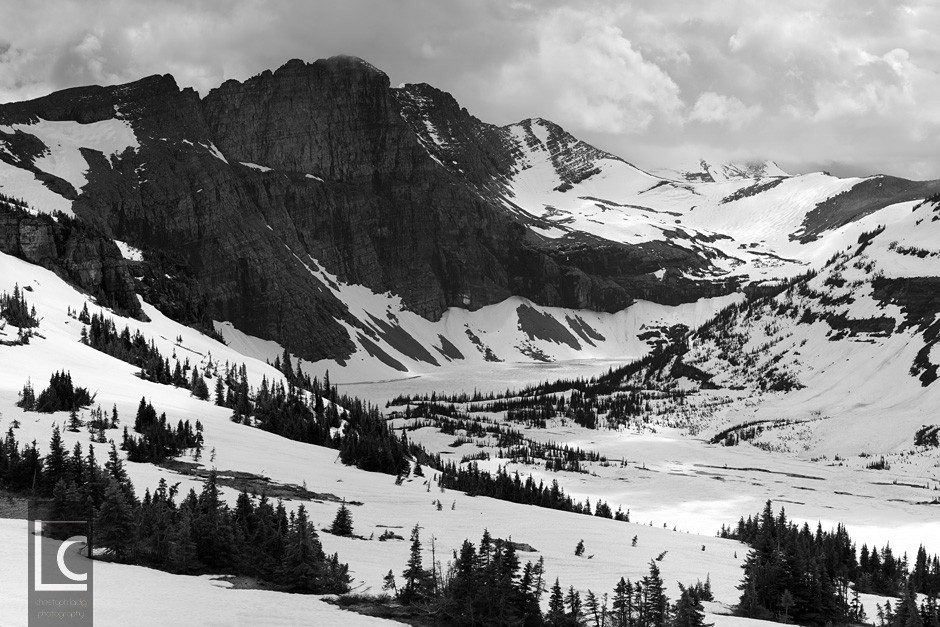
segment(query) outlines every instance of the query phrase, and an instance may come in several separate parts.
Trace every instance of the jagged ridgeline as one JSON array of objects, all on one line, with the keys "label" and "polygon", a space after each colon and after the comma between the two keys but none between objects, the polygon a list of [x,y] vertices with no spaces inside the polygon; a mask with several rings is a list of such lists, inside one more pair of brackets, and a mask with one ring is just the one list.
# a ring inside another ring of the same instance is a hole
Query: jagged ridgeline
[{"label": "jagged ridgeline", "polygon": [[[366,317],[357,317],[317,271],[325,269],[343,281],[400,296],[406,309],[435,322],[450,307],[477,309],[520,295],[540,305],[615,312],[641,299],[674,304],[731,293],[738,285],[714,272],[710,260],[681,239],[707,243],[713,238],[662,225],[663,237],[642,241],[607,239],[573,229],[556,234],[554,222],[525,204],[514,186],[517,177],[546,162],[550,193],[610,209],[627,205],[590,195],[579,187],[621,170],[639,181],[630,192],[682,187],[642,172],[616,156],[586,144],[548,120],[534,119],[506,126],[489,125],[472,116],[448,94],[423,84],[392,87],[386,74],[357,58],[335,57],[310,63],[294,60],[242,82],[230,80],[202,97],[165,74],[110,87],[82,87],[0,107],[0,123],[14,130],[0,133],[0,160],[37,178],[27,202],[43,211],[73,214],[108,237],[143,250],[131,276],[116,266],[103,292],[119,300],[135,282],[145,299],[175,319],[188,322],[228,321],[246,333],[274,340],[307,360],[344,359],[368,345],[357,336],[377,326]],[[51,145],[52,124],[80,124],[92,138],[75,153],[88,164],[82,176],[50,166],[39,158]],[[9,248],[34,259],[47,257],[47,244],[23,240]],[[40,218],[24,214],[4,224],[17,234]],[[107,265],[121,256],[112,248],[98,252]],[[10,197],[2,206],[22,209],[22,201]],[[588,345],[598,337],[594,330],[583,331]],[[442,345],[444,356],[456,354]]]}]

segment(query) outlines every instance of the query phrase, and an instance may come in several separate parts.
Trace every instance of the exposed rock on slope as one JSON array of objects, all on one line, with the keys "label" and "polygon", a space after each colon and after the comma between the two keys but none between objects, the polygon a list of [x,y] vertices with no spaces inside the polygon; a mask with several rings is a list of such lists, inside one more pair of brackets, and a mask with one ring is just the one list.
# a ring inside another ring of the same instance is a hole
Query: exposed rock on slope
[{"label": "exposed rock on slope", "polygon": [[[635,246],[606,242],[596,247],[580,238],[547,242],[499,200],[501,179],[521,167],[519,147],[507,130],[484,125],[459,109],[450,97],[437,91],[431,96],[443,103],[432,123],[449,129],[448,167],[443,167],[443,149],[430,148],[428,136],[415,130],[415,92],[391,89],[386,75],[359,59],[340,57],[307,64],[297,60],[243,82],[229,81],[202,99],[190,89],[180,90],[171,76],[154,76],[127,85],[71,89],[32,101],[0,106],[0,124],[27,126],[0,128],[6,164],[34,173],[49,188],[72,201],[72,211],[116,237],[145,249],[147,259],[169,258],[195,282],[194,298],[204,299],[209,316],[230,321],[247,333],[278,340],[305,358],[347,357],[355,346],[337,320],[359,324],[310,271],[318,262],[346,281],[399,294],[408,308],[434,321],[448,306],[481,307],[518,294],[543,304],[615,311],[631,303],[636,296],[675,303],[726,291],[728,286],[680,280],[660,291],[645,275],[665,265],[682,269],[708,265],[698,254],[666,244]],[[29,134],[29,125],[40,120],[86,124],[117,119],[129,124],[140,146],[113,155],[81,148],[88,169],[81,189],[35,165],[37,157],[53,149]],[[574,180],[590,175],[592,149],[553,126],[548,141],[561,176]]]},{"label": "exposed rock on slope", "polygon": [[[851,204],[832,214],[823,202],[862,183],[818,175],[787,177],[773,165],[703,167],[707,177],[660,178],[579,140],[548,120],[532,119],[499,128],[476,119],[447,94],[424,84],[391,88],[386,74],[357,58],[337,57],[308,64],[295,60],[242,82],[228,81],[202,98],[191,89],[180,89],[171,76],[152,76],[127,85],[70,89],[28,102],[0,105],[0,193],[24,196],[37,210],[72,212],[112,237],[143,249],[145,261],[135,269],[141,294],[184,322],[228,321],[246,334],[276,340],[307,360],[330,358],[343,362],[373,342],[373,352],[391,347],[329,281],[363,286],[375,294],[393,293],[402,306],[434,324],[452,307],[477,310],[517,295],[538,305],[617,312],[639,299],[674,305],[727,294],[754,280],[789,276],[825,258],[826,245],[799,241],[799,235],[826,233],[873,210],[852,193],[842,198]],[[902,184],[883,191],[884,200],[912,191]],[[817,205],[821,219],[806,217]]]},{"label": "exposed rock on slope", "polygon": [[0,200],[0,251],[52,270],[95,297],[101,302],[132,315],[139,315],[141,311],[135,290],[134,282],[126,262],[114,241],[77,222],[65,219],[55,220],[48,216],[34,216],[12,203]]}]

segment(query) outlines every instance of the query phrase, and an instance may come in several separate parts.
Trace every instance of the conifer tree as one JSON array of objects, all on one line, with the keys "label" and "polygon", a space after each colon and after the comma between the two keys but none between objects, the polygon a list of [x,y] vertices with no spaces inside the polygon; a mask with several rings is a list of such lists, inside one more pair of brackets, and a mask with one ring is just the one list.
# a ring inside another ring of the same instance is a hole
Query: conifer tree
[{"label": "conifer tree", "polygon": [[632,623],[632,611],[630,611],[632,600],[632,587],[622,576],[614,590],[614,594],[612,602],[613,617],[618,627],[626,627]]},{"label": "conifer tree", "polygon": [[209,390],[204,378],[199,373],[198,368],[194,368],[191,381],[191,394],[195,397],[201,400],[209,400]]},{"label": "conifer tree", "polygon": [[109,474],[118,484],[124,493],[126,499],[129,504],[134,504],[136,500],[133,485],[123,465],[123,462],[113,442],[112,442],[108,460],[105,465],[105,467]]},{"label": "conifer tree", "polygon": [[657,563],[651,559],[649,573],[642,582],[646,598],[645,609],[644,613],[650,627],[665,627],[669,620],[669,603],[664,591],[664,586]]},{"label": "conifer tree", "polygon": [[679,583],[680,592],[680,596],[676,604],[672,624],[675,627],[712,627],[712,624],[706,624],[704,618],[704,610],[699,599],[692,592],[692,591]]},{"label": "conifer tree", "polygon": [[549,600],[549,609],[547,617],[549,624],[555,627],[561,627],[568,624],[568,622],[565,610],[564,596],[558,578],[551,589]]},{"label": "conifer tree", "polygon": [[570,586],[567,594],[565,600],[569,616],[575,624],[580,624],[580,621],[582,605],[579,592],[575,590],[573,586]]},{"label": "conifer tree", "polygon": [[63,477],[58,480],[52,492],[53,498],[51,516],[53,520],[74,520],[81,519],[87,514],[83,511],[82,502],[82,496],[80,490],[72,480]]},{"label": "conifer tree", "polygon": [[111,550],[116,558],[120,560],[128,557],[136,541],[133,509],[128,502],[120,485],[111,478],[107,484],[103,500],[97,518],[97,542],[102,546]]},{"label": "conifer tree", "polygon": [[397,586],[394,574],[392,570],[390,569],[383,579],[383,590],[394,594],[397,593]]},{"label": "conifer tree", "polygon": [[602,606],[595,594],[589,589],[586,595],[584,605],[587,615],[593,619],[595,627],[602,627],[602,621],[606,614],[606,603]]},{"label": "conifer tree", "polygon": [[79,417],[76,407],[72,407],[69,411],[68,431],[73,432],[79,432],[82,426],[82,422]]},{"label": "conifer tree", "polygon": [[59,427],[57,424],[53,426],[53,430],[49,446],[49,453],[45,458],[45,471],[44,475],[46,492],[50,494],[60,480],[65,477],[67,470],[67,453],[62,440]]},{"label": "conifer tree", "polygon": [[353,532],[353,525],[352,516],[344,500],[337,512],[331,526],[330,533],[340,536],[351,536]]},{"label": "conifer tree", "polygon": [[20,407],[25,411],[33,411],[36,406],[36,397],[35,392],[30,380],[28,380],[19,394],[20,397],[16,404],[16,405]]},{"label": "conifer tree", "polygon": [[225,406],[225,390],[223,384],[222,377],[217,374],[216,378],[215,389],[215,404],[218,406]]},{"label": "conifer tree", "polygon": [[416,523],[411,533],[411,543],[409,559],[402,575],[405,581],[403,588],[399,591],[399,599],[405,604],[417,602],[425,596],[427,585],[427,574],[423,567],[419,527]]},{"label": "conifer tree", "polygon": [[188,573],[197,570],[199,566],[197,548],[192,536],[192,509],[184,507],[170,529],[168,536],[168,553],[167,560],[170,570],[179,573]]}]

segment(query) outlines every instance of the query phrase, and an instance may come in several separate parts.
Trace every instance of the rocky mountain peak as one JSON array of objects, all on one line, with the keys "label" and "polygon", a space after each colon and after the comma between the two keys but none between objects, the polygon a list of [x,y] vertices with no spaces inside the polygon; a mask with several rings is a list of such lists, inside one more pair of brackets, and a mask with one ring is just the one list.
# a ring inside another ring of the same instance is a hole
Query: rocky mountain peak
[{"label": "rocky mountain peak", "polygon": [[[737,220],[718,232],[707,218],[708,182],[657,178],[573,136],[560,126],[538,117],[501,127],[478,120],[446,92],[422,83],[391,88],[388,76],[359,58],[340,56],[308,63],[297,59],[243,81],[229,80],[202,98],[164,74],[117,86],[75,88],[32,101],[0,106],[0,124],[18,127],[0,130],[0,167],[33,195],[2,189],[10,196],[24,196],[40,210],[64,209],[95,225],[102,233],[142,249],[149,268],[145,297],[179,319],[227,321],[245,333],[278,341],[306,359],[343,359],[372,342],[374,330],[352,314],[327,277],[399,299],[401,307],[434,322],[453,306],[474,310],[517,296],[545,305],[616,312],[640,298],[670,305],[726,294],[748,277],[742,269],[799,265],[766,253],[756,264]],[[750,216],[749,199],[772,191],[778,204],[791,193],[746,178],[735,196],[723,188],[719,198]],[[844,191],[839,181],[814,181],[821,199]],[[807,210],[798,209],[785,227],[795,231]]]}]

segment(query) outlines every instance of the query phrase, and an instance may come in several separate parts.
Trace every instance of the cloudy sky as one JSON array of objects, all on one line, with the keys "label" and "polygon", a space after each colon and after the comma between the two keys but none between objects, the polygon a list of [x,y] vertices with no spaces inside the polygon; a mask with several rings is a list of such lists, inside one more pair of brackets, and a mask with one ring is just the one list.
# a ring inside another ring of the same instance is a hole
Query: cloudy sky
[{"label": "cloudy sky", "polygon": [[268,0],[51,0],[40,2],[9,0],[0,5],[0,102],[39,96],[55,89],[91,83],[114,84],[156,73],[172,73],[180,84],[205,92],[229,78],[243,79],[296,57],[310,61],[335,54],[359,55],[385,71],[393,82],[426,82],[448,91],[481,120],[502,124],[538,116],[553,120],[578,136],[646,167],[692,162],[697,159],[772,159],[791,171],[825,169],[841,175],[883,172],[913,178],[940,178],[940,8],[930,2],[835,0],[719,1],[655,0],[651,1],[373,0],[288,1]]}]

